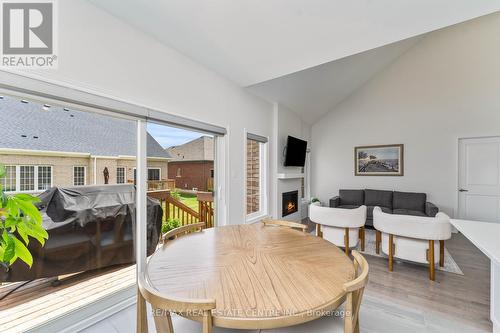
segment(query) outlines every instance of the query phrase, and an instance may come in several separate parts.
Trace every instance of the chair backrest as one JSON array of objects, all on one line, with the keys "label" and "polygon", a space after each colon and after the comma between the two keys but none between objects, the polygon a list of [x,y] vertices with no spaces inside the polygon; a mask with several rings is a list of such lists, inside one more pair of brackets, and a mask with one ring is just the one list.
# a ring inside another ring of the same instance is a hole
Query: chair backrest
[{"label": "chair backrest", "polygon": [[384,213],[380,207],[375,207],[373,213],[373,223],[375,228],[383,233],[406,237],[415,239],[428,240],[445,240],[451,238],[451,227],[450,218],[445,214],[440,212],[434,217],[421,216],[401,215]]},{"label": "chair backrest", "polygon": [[162,236],[162,240],[164,244],[167,240],[168,240],[173,237],[176,238],[182,235],[184,235],[190,232],[192,232],[200,230],[204,227],[205,227],[205,223],[203,222],[197,222],[199,223],[195,223],[182,226],[171,230],[166,233]]},{"label": "chair backrest", "polygon": [[170,314],[171,312],[184,314],[189,317],[202,317],[203,333],[210,333],[212,330],[212,315],[211,310],[215,309],[215,300],[207,299],[182,299],[171,297],[164,295],[152,288],[148,282],[144,273],[140,273],[138,277],[138,314],[139,314],[137,331],[143,333],[148,333],[146,306],[145,301],[151,304],[157,333],[173,333],[174,329],[172,323]]},{"label": "chair backrest", "polygon": [[357,251],[352,251],[352,255],[354,259],[354,263],[356,278],[348,283],[344,284],[343,288],[347,293],[345,311],[345,333],[350,333],[359,332],[359,312],[363,294],[365,286],[368,282],[369,266],[365,258]]},{"label": "chair backrest", "polygon": [[350,228],[358,228],[365,225],[367,211],[367,207],[363,205],[354,209],[350,209],[326,207],[311,205],[309,207],[309,215],[312,222],[319,224],[333,227]]},{"label": "chair backrest", "polygon": [[303,231],[305,234],[307,231],[307,227],[306,225],[294,222],[281,220],[276,220],[268,218],[262,220],[262,222],[265,226],[270,225],[278,226],[282,226],[290,228],[299,229]]}]

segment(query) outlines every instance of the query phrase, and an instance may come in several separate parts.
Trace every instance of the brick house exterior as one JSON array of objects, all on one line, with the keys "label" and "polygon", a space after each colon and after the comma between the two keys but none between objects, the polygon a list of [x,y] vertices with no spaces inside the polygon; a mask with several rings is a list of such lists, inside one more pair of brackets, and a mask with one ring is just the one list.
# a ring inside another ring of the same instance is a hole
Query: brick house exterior
[{"label": "brick house exterior", "polygon": [[181,145],[168,148],[167,150],[173,159],[168,163],[168,179],[175,179],[177,188],[190,190],[195,189],[202,191],[213,191],[214,163],[214,142],[213,137],[206,136],[201,137]]},{"label": "brick house exterior", "polygon": [[[135,122],[116,118],[58,107],[45,108],[40,104],[2,96],[0,100],[0,111],[5,117],[3,138],[0,142],[0,164],[7,167],[7,175],[1,182],[7,192],[22,192],[39,193],[53,186],[69,187],[79,185],[105,184],[104,169],[107,168],[109,175],[109,184],[134,182],[136,139],[135,130]],[[148,134],[147,146],[148,150],[148,168],[153,169],[150,174],[156,180],[168,179],[168,161],[172,158],[152,136]]]}]

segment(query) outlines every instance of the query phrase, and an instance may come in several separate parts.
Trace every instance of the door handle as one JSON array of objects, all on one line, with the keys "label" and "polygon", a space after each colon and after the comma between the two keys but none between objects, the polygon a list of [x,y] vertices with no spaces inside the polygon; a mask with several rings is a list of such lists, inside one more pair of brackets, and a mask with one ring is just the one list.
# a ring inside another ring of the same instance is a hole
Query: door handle
[{"label": "door handle", "polygon": [[464,189],[459,189],[459,192],[468,192],[468,190]]}]

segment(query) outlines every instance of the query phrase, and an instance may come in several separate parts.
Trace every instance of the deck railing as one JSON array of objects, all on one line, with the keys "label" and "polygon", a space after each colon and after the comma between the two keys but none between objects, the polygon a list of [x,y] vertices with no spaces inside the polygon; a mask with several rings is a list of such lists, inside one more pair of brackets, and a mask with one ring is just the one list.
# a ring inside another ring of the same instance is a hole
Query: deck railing
[{"label": "deck railing", "polygon": [[148,191],[168,190],[172,190],[175,189],[175,180],[173,179],[168,179],[164,180],[149,180],[147,181],[148,187]]},{"label": "deck railing", "polygon": [[165,221],[171,218],[178,219],[181,225],[186,225],[204,221],[207,229],[213,227],[214,223],[213,197],[211,193],[201,193],[197,195],[199,206],[199,210],[198,212],[184,204],[184,203],[172,197],[170,190],[159,190],[155,191],[148,191],[148,196],[157,200],[159,200],[164,211],[164,219]]}]

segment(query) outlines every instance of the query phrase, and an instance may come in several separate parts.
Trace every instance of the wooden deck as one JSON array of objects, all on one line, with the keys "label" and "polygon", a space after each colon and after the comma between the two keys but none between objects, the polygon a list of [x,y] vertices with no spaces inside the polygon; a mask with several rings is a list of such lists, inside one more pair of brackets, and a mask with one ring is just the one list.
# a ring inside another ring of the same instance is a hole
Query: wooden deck
[{"label": "wooden deck", "polygon": [[[106,269],[81,273],[68,276],[60,277],[61,284],[57,286],[52,286],[53,278],[35,280],[20,288],[0,301],[0,332],[5,333],[23,332],[38,325],[75,310],[100,298],[118,291],[135,283],[135,264],[126,266],[117,266]],[[24,282],[17,282],[0,285],[0,298],[10,291]]]}]

